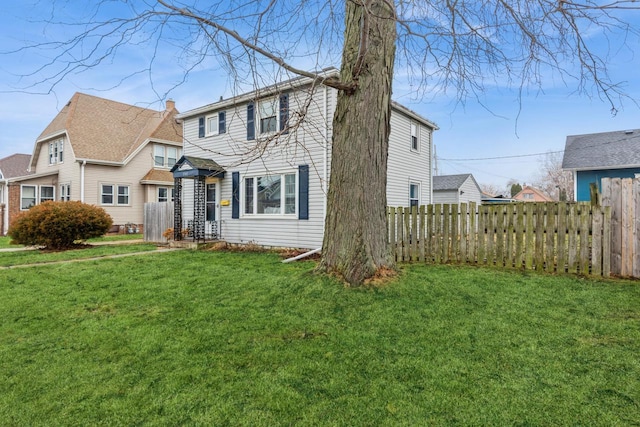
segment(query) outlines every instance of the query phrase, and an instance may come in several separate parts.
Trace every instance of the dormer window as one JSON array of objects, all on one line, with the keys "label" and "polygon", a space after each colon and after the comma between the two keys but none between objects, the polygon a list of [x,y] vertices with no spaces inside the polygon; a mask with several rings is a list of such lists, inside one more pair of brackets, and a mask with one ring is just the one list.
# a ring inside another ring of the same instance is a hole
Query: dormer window
[{"label": "dormer window", "polygon": [[174,147],[169,147],[161,145],[154,145],[154,165],[157,167],[166,167],[170,168],[174,166],[178,159],[181,153],[181,149]]},{"label": "dormer window", "polygon": [[63,154],[64,144],[63,138],[49,143],[49,152],[48,150],[49,158],[49,165],[53,165],[55,164],[62,163],[64,158]]}]

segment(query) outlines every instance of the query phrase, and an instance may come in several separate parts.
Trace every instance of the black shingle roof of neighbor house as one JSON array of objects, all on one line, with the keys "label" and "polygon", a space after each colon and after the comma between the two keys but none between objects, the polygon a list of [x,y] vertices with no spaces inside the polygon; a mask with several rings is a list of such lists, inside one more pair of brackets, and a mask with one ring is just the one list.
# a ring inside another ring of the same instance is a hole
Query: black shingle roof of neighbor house
[{"label": "black shingle roof of neighbor house", "polygon": [[463,184],[472,174],[459,174],[457,175],[445,175],[433,176],[433,190],[437,191],[456,190],[460,188]]},{"label": "black shingle roof of neighbor house", "polygon": [[595,169],[611,169],[640,166],[640,129],[631,130],[567,136],[562,166],[563,169],[575,170],[584,169],[590,170]]}]

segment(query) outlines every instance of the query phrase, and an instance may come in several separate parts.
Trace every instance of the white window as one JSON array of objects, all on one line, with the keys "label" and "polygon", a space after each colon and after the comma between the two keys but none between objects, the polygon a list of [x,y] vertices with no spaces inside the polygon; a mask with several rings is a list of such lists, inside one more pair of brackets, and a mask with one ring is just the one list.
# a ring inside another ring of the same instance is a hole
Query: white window
[{"label": "white window", "polygon": [[415,205],[416,209],[419,206],[420,202],[420,185],[417,183],[410,183],[409,186],[409,205],[412,209]]},{"label": "white window", "polygon": [[71,195],[70,184],[61,184],[60,187],[60,200],[63,201],[70,201],[71,199],[70,200]]},{"label": "white window", "polygon": [[47,186],[44,185],[40,186],[40,203],[42,203],[46,201],[55,201],[54,192],[55,187],[53,186]]},{"label": "white window", "polygon": [[26,210],[36,205],[36,186],[24,185],[21,188],[21,210]]},{"label": "white window", "polygon": [[244,214],[287,215],[295,214],[297,202],[296,174],[283,174],[279,175],[274,175],[245,178],[244,183]]},{"label": "white window", "polygon": [[109,184],[104,184],[102,185],[101,186],[101,204],[106,205],[112,205],[113,203],[114,190],[114,186]]},{"label": "white window", "polygon": [[101,205],[129,205],[130,186],[126,185],[101,184]]},{"label": "white window", "polygon": [[411,134],[411,150],[415,151],[419,151],[419,145],[418,128],[416,123],[412,122],[411,122],[410,126]]},{"label": "white window", "polygon": [[166,152],[167,150],[167,167],[171,168],[172,167],[177,163],[178,157],[177,159],[178,153],[178,149],[174,147],[167,147]]},{"label": "white window", "polygon": [[118,195],[117,204],[120,205],[128,205],[129,203],[129,186],[124,186],[118,185],[120,186],[117,186]]},{"label": "white window", "polygon": [[259,107],[259,113],[260,133],[276,132],[277,128],[277,114],[276,99],[272,98],[260,102]]},{"label": "white window", "polygon": [[209,136],[226,133],[226,111],[221,111],[206,117],[206,136]]},{"label": "white window", "polygon": [[163,167],[165,163],[164,159],[165,157],[165,147],[161,145],[155,145],[154,148],[154,162],[155,166]]},{"label": "white window", "polygon": [[181,154],[181,149],[174,147],[166,147],[162,145],[154,145],[154,165],[157,167],[166,167],[170,168],[174,166],[177,162],[178,158]]},{"label": "white window", "polygon": [[165,187],[159,187],[158,190],[158,202],[162,202],[173,201],[174,199],[174,189],[173,187],[169,188]]},{"label": "white window", "polygon": [[51,165],[63,162],[64,157],[63,152],[64,147],[64,143],[63,139],[60,139],[49,143],[49,164]]}]

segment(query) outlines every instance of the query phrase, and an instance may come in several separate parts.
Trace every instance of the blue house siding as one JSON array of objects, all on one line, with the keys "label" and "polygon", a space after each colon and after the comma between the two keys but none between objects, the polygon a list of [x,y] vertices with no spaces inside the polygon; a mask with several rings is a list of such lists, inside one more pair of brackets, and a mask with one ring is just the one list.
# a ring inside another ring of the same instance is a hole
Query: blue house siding
[{"label": "blue house siding", "polygon": [[590,183],[597,183],[599,191],[601,188],[601,178],[634,178],[636,174],[640,174],[640,167],[638,168],[614,169],[582,171],[577,171],[577,188],[576,201],[590,201]]}]

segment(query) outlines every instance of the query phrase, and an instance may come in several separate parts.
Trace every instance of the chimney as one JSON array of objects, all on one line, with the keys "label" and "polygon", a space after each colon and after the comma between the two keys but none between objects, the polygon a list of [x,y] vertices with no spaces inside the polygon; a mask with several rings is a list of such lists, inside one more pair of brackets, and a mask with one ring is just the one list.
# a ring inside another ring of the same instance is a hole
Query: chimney
[{"label": "chimney", "polygon": [[168,111],[175,109],[175,101],[172,99],[167,99],[166,102],[166,106],[165,110]]}]

